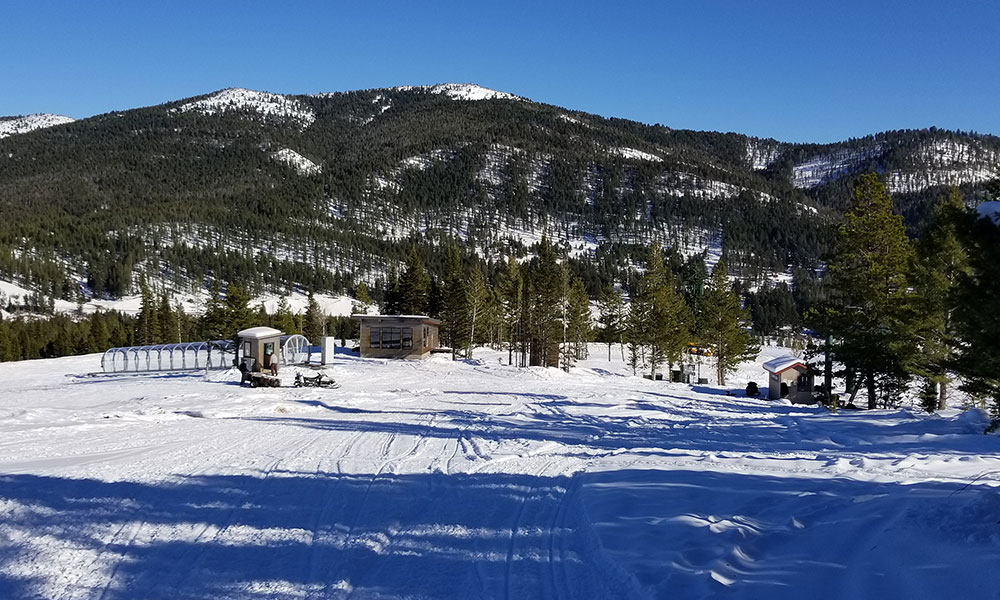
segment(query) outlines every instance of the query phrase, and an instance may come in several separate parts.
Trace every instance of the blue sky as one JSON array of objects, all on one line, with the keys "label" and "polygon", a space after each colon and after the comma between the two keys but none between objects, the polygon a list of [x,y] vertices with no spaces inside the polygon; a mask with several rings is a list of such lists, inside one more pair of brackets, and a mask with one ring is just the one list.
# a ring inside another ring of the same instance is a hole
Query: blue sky
[{"label": "blue sky", "polygon": [[305,93],[445,82],[471,82],[569,108],[680,128],[737,132],[789,141],[829,142],[889,129],[940,127],[1000,135],[1000,3],[989,1],[777,2],[724,1],[654,2],[430,2],[180,1],[158,2],[0,1],[4,24],[0,29],[0,115],[52,112],[79,118],[111,111],[156,104],[233,86],[284,93]]}]

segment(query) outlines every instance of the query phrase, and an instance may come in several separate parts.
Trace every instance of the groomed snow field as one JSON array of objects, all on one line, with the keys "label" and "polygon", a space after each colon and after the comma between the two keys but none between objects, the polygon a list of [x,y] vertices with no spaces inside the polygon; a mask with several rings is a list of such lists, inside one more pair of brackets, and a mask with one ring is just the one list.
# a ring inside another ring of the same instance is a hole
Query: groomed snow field
[{"label": "groomed snow field", "polygon": [[[606,347],[593,345],[591,358],[569,373],[551,369],[506,367],[506,355],[482,349],[474,361],[454,362],[440,356],[421,362],[393,362],[340,355],[326,371],[342,384],[341,389],[242,389],[234,372],[95,378],[65,377],[99,370],[99,355],[0,365],[0,598],[90,599],[351,598],[399,599],[742,598],[751,599],[1000,598],[1000,437],[983,435],[984,415],[977,411],[929,415],[909,410],[829,413],[822,409],[727,395],[722,387],[647,381],[630,375],[619,355],[609,364]],[[775,355],[772,349],[731,379],[733,390],[753,379],[766,388],[761,362]],[[289,384],[296,367],[281,370]]]}]

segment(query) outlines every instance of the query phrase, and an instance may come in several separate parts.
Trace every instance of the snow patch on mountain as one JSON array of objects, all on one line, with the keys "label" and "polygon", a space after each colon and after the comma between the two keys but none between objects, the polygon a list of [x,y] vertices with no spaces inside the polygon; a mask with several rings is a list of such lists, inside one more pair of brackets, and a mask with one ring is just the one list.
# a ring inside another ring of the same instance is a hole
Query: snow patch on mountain
[{"label": "snow patch on mountain", "polygon": [[304,129],[315,121],[315,114],[310,108],[299,101],[283,95],[237,88],[229,88],[215,93],[203,99],[188,103],[179,107],[180,112],[196,111],[209,115],[231,112],[252,112],[267,120],[292,122]]},{"label": "snow patch on mountain", "polygon": [[590,124],[583,121],[579,119],[564,113],[562,113],[557,117],[560,119],[567,122],[579,125],[582,125],[586,127],[590,127]]},{"label": "snow patch on mountain", "polygon": [[941,186],[956,186],[969,183],[981,183],[1000,177],[1000,170],[983,166],[971,168],[935,169],[913,172],[893,171],[886,174],[886,187],[891,194],[916,192],[930,187]]},{"label": "snow patch on mountain", "polygon": [[633,148],[627,147],[618,147],[609,149],[610,154],[633,160],[642,160],[654,162],[661,162],[664,160],[659,156]]},{"label": "snow patch on mountain", "polygon": [[964,184],[977,184],[1000,177],[1000,155],[976,145],[945,140],[936,140],[926,144],[915,153],[914,160],[918,163],[914,169],[896,170],[886,173],[886,185],[890,193],[911,193],[935,186],[956,186]]},{"label": "snow patch on mountain", "polygon": [[498,99],[524,101],[524,98],[505,92],[495,90],[471,83],[449,83],[429,86],[400,86],[391,89],[398,91],[425,90],[435,94],[443,94],[454,100],[464,100],[473,101]]},{"label": "snow patch on mountain", "polygon": [[752,170],[762,170],[767,168],[780,155],[778,144],[772,141],[755,139],[752,138],[747,140],[746,147],[746,160]]},{"label": "snow patch on mountain", "polygon": [[507,180],[506,173],[511,160],[515,156],[523,153],[521,149],[499,144],[494,144],[486,153],[484,157],[484,166],[476,176],[479,181],[494,187],[499,187]]},{"label": "snow patch on mountain", "polygon": [[793,166],[792,183],[797,188],[811,188],[835,179],[858,168],[865,162],[881,154],[884,150],[879,143],[859,151],[841,150],[831,153],[818,155],[806,161]]},{"label": "snow patch on mountain", "polygon": [[690,196],[705,199],[713,199],[721,197],[733,197],[739,194],[745,188],[719,181],[708,179],[689,173],[668,171],[663,173],[658,179],[658,190],[664,194],[676,197]]},{"label": "snow patch on mountain", "polygon": [[290,149],[284,148],[271,154],[272,158],[293,168],[301,174],[306,176],[318,174],[322,172],[322,167],[298,153]]},{"label": "snow patch on mountain", "polygon": [[438,94],[443,94],[454,100],[468,100],[472,101],[496,99],[511,100],[523,100],[525,99],[512,94],[483,87],[476,84],[466,83],[451,83],[435,85],[430,88],[431,93]]},{"label": "snow patch on mountain", "polygon": [[438,149],[430,152],[405,158],[400,163],[401,168],[408,169],[425,170],[435,163],[452,158],[454,155],[454,151],[449,149]]},{"label": "snow patch on mountain", "polygon": [[0,119],[0,139],[14,135],[23,134],[36,130],[73,122],[76,120],[66,116],[51,114],[33,114],[31,115],[7,118]]}]

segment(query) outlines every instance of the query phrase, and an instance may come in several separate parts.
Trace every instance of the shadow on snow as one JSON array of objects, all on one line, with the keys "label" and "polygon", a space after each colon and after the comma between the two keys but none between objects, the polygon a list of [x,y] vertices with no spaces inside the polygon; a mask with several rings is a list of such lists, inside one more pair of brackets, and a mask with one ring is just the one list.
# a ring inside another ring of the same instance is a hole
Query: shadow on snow
[{"label": "shadow on snow", "polygon": [[[843,597],[848,576],[859,578],[863,597],[896,596],[897,578],[880,576],[877,567],[887,562],[907,565],[898,573],[944,594],[988,582],[999,552],[989,536],[998,515],[994,495],[982,487],[932,482],[913,485],[689,471],[620,470],[563,477],[492,474],[347,475],[277,472],[255,476],[199,476],[158,483],[110,482],[29,475],[0,475],[0,504],[8,506],[0,527],[0,597],[14,599],[45,596],[47,590],[31,574],[31,564],[57,562],[59,592],[86,592],[105,598],[341,597],[352,589],[357,597],[418,598],[628,598],[652,592],[653,597],[797,597]],[[937,543],[932,553],[913,541],[913,531],[928,543]]]}]

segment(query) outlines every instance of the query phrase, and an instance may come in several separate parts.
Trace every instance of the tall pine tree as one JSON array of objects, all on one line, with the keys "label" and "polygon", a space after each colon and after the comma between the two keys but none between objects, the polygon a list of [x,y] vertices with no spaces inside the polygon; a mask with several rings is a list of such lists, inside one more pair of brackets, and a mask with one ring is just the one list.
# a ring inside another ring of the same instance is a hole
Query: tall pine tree
[{"label": "tall pine tree", "polygon": [[747,328],[750,321],[749,311],[742,307],[739,295],[733,291],[727,278],[726,264],[720,260],[713,270],[709,286],[703,300],[703,339],[711,345],[716,363],[717,384],[725,385],[727,375],[735,370],[738,363],[755,358],[759,350]]},{"label": "tall pine tree", "polygon": [[917,255],[914,286],[917,292],[917,310],[920,321],[918,372],[926,381],[926,387],[935,392],[932,396],[928,396],[925,408],[929,410],[947,409],[949,385],[953,382],[950,373],[957,352],[961,347],[956,316],[959,306],[959,283],[971,275],[970,260],[962,238],[971,225],[971,217],[957,188],[953,188],[935,207],[930,222],[923,232],[916,249]]},{"label": "tall pine tree", "polygon": [[868,408],[877,408],[880,395],[885,403],[889,403],[913,367],[917,344],[909,275],[913,255],[901,217],[893,213],[891,200],[882,182],[873,174],[863,174],[855,184],[853,203],[837,233],[834,252],[828,264],[829,274],[833,297],[814,322],[821,331],[832,334],[834,341],[833,356],[849,370],[848,377],[868,387]]},{"label": "tall pine tree", "polygon": [[599,340],[608,345],[608,359],[610,363],[613,344],[622,344],[625,324],[625,304],[620,292],[609,284],[602,289],[601,295],[598,303],[599,317]]},{"label": "tall pine tree", "polygon": [[452,356],[453,360],[457,358],[457,353],[460,348],[466,348],[471,342],[466,280],[466,276],[458,249],[455,244],[450,244],[446,252],[444,283],[442,293],[442,304],[441,317],[443,329],[442,335],[448,345],[452,350]]},{"label": "tall pine tree", "polygon": [[430,279],[418,254],[416,246],[412,246],[406,260],[404,271],[399,278],[398,287],[398,307],[401,314],[420,315],[427,315],[428,309]]}]

